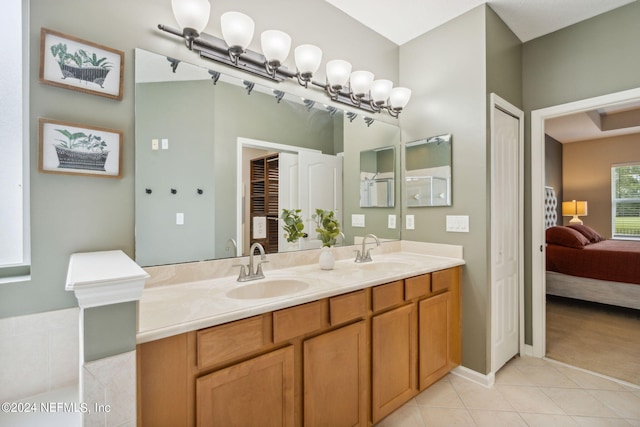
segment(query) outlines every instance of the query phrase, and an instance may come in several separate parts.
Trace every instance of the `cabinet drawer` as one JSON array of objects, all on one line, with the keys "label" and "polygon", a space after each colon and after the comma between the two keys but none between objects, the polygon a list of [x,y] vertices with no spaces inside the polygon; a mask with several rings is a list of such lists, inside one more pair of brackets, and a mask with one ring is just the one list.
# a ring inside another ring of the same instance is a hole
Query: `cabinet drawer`
[{"label": "cabinet drawer", "polygon": [[288,340],[320,329],[328,325],[328,311],[327,300],[321,300],[277,311],[273,313],[273,326],[274,342],[279,342]]},{"label": "cabinet drawer", "polygon": [[417,276],[405,279],[405,299],[410,300],[414,298],[429,295],[431,292],[431,274],[425,274],[423,275]]},{"label": "cabinet drawer", "polygon": [[432,276],[431,281],[431,292],[435,293],[441,291],[448,290],[453,276],[453,269],[445,269],[447,270],[442,270],[431,273]]},{"label": "cabinet drawer", "polygon": [[201,369],[238,358],[260,350],[271,341],[270,327],[267,316],[257,316],[223,325],[197,331],[197,367]]},{"label": "cabinet drawer", "polygon": [[388,284],[376,286],[372,289],[373,311],[377,311],[402,303],[404,300],[404,295],[403,282],[401,279],[400,281],[392,282]]},{"label": "cabinet drawer", "polygon": [[352,320],[364,317],[367,313],[366,306],[366,299],[365,290],[362,290],[330,298],[329,303],[330,323],[332,326]]}]

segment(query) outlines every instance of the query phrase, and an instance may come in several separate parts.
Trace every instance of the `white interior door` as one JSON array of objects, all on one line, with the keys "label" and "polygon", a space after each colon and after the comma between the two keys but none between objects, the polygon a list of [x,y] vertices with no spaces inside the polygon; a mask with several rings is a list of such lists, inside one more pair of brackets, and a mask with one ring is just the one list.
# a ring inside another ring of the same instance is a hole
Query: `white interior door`
[{"label": "white interior door", "polygon": [[492,108],[492,155],[491,198],[491,253],[492,337],[492,372],[495,372],[520,351],[520,298],[522,278],[522,247],[523,233],[522,202],[523,198],[522,179],[522,118],[517,116],[519,110],[511,111],[511,108],[495,103]]},{"label": "white interior door", "polygon": [[305,225],[309,238],[301,242],[301,249],[317,248],[321,247],[321,243],[317,236],[315,223],[310,218],[317,208],[333,211],[342,225],[342,158],[337,156],[308,152],[300,152],[298,157],[299,165],[299,199],[302,218],[309,219]]},{"label": "white interior door", "polygon": [[[298,154],[282,152],[279,155],[279,178],[278,201],[279,213],[281,214],[283,209],[299,209],[299,188],[298,184],[299,176]],[[280,252],[298,250],[300,245],[300,240],[294,244],[287,241],[283,232],[279,232],[278,251]],[[279,230],[282,230],[282,220],[279,219]]]}]

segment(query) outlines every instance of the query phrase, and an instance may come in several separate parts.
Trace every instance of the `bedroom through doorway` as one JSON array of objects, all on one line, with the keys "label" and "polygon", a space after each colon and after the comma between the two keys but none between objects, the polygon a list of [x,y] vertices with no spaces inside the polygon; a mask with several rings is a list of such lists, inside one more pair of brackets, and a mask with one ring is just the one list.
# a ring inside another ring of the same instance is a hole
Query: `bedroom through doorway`
[{"label": "bedroom through doorway", "polygon": [[[532,254],[532,304],[533,354],[538,357],[546,357],[633,384],[640,385],[640,310],[618,307],[576,299],[551,296],[546,296],[546,249],[544,218],[546,205],[542,202],[547,180],[545,165],[545,148],[546,120],[597,109],[631,103],[640,104],[640,90],[637,89],[552,107],[532,112],[532,241],[534,249],[540,245],[540,251],[534,250]],[[566,199],[559,187],[558,204]],[[562,216],[559,216],[557,225],[562,225]]]}]

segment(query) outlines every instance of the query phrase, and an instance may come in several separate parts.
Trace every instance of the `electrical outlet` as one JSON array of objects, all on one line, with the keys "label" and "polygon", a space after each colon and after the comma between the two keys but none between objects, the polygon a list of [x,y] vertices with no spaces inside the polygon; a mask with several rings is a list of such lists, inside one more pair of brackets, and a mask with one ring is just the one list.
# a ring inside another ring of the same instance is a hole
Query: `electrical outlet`
[{"label": "electrical outlet", "polygon": [[414,215],[406,215],[406,228],[407,230],[411,230],[415,229],[415,219]]},{"label": "electrical outlet", "polygon": [[363,214],[352,214],[351,223],[352,227],[365,227],[365,215]]},{"label": "electrical outlet", "polygon": [[446,232],[469,232],[469,215],[446,215]]},{"label": "electrical outlet", "polygon": [[395,229],[396,227],[396,215],[392,214],[388,215],[388,228],[391,229]]}]

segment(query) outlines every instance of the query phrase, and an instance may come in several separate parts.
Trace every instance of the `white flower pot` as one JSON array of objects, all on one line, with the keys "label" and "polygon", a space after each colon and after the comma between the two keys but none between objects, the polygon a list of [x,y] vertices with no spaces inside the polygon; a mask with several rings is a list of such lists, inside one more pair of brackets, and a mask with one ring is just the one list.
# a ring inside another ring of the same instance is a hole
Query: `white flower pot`
[{"label": "white flower pot", "polygon": [[320,252],[319,261],[320,268],[323,270],[333,270],[335,262],[335,257],[333,252],[330,247],[323,247]]}]

